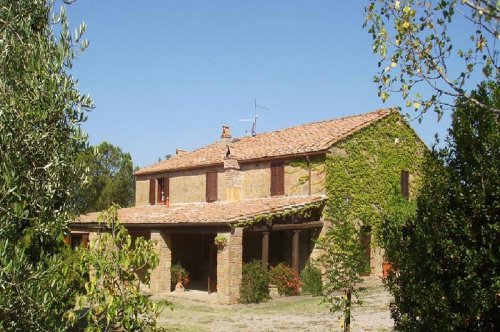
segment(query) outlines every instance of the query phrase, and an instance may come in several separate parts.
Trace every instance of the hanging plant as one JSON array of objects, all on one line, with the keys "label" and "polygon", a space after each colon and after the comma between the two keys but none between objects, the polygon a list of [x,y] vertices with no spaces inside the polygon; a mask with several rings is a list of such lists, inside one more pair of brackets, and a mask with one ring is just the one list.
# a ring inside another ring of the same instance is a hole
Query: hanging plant
[{"label": "hanging plant", "polygon": [[227,237],[224,236],[220,234],[219,234],[215,237],[214,242],[215,246],[220,250],[223,250],[227,245]]}]

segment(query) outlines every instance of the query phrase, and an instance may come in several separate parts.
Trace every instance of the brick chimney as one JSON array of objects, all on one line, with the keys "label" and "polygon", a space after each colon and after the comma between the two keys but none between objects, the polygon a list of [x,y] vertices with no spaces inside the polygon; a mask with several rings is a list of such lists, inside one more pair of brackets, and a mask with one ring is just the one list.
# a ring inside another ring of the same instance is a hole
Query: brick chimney
[{"label": "brick chimney", "polygon": [[176,149],[176,155],[180,155],[186,153],[187,151],[188,150],[180,149]]},{"label": "brick chimney", "polygon": [[226,125],[223,125],[222,128],[221,140],[224,145],[228,145],[231,141],[231,138],[230,127]]},{"label": "brick chimney", "polygon": [[236,201],[241,200],[242,177],[243,175],[240,166],[236,157],[235,156],[227,155],[224,159],[224,171],[226,182],[226,201]]}]

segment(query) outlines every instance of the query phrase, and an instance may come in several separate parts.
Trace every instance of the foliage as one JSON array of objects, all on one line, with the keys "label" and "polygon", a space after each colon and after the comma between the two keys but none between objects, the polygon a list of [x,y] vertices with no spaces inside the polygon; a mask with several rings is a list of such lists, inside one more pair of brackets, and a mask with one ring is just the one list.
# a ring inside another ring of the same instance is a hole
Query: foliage
[{"label": "foliage", "polygon": [[260,224],[267,222],[272,224],[283,223],[287,223],[292,221],[303,220],[319,219],[321,215],[321,209],[324,205],[323,201],[311,204],[306,206],[292,209],[284,211],[278,211],[270,215],[268,214],[257,215],[238,222],[229,224],[229,226],[233,228],[242,227],[247,227]]},{"label": "foliage", "polygon": [[177,263],[172,265],[171,268],[171,280],[172,288],[175,288],[176,284],[180,282],[184,287],[188,284],[190,280],[188,271],[178,262]]},{"label": "foliage", "polygon": [[[338,209],[343,212],[344,216],[334,220],[324,236],[320,237],[318,241],[318,246],[325,252],[319,257],[318,262],[325,270],[325,280],[323,288],[324,301],[330,304],[330,312],[335,312],[342,311],[344,318],[350,317],[350,308],[351,304],[359,304],[359,287],[355,286],[363,280],[358,276],[361,274],[363,266],[363,252],[359,240],[359,232],[353,222],[346,218],[346,212],[347,208],[339,205]],[[353,295],[353,300],[349,300],[342,293]]]},{"label": "foliage", "polygon": [[269,284],[270,278],[269,273],[266,267],[262,266],[262,262],[258,260],[251,260],[253,261],[243,264],[242,280],[240,287],[240,294],[239,301],[242,303],[259,303],[269,299]]},{"label": "foliage", "polygon": [[110,207],[113,203],[125,207],[132,206],[134,199],[134,187],[133,164],[129,153],[123,153],[120,148],[107,142],[104,142],[97,146],[87,148],[85,152],[80,154],[79,161],[80,166],[86,170],[88,185],[80,189],[78,196],[79,200],[80,213],[84,213],[96,211],[101,211]]},{"label": "foliage", "polygon": [[77,314],[82,313],[80,319],[85,318],[87,323],[85,331],[109,331],[119,329],[123,329],[127,331],[150,331],[163,330],[157,324],[157,319],[159,314],[168,302],[151,302],[148,297],[140,291],[141,280],[138,275],[138,271],[145,271],[145,276],[142,282],[149,284],[150,272],[158,265],[159,260],[155,250],[155,244],[141,237],[137,238],[134,243],[124,226],[120,224],[117,218],[117,206],[113,205],[108,210],[101,213],[98,218],[99,223],[104,223],[110,232],[100,232],[96,240],[92,241],[88,250],[80,250],[81,256],[81,273],[89,273],[89,279],[85,283],[85,289],[77,301],[76,309],[68,312],[67,316],[70,322],[78,320]]},{"label": "foliage", "polygon": [[462,98],[458,100],[447,142],[447,148],[436,152],[426,163],[426,175],[421,194],[418,199],[416,217],[409,215],[402,219],[403,225],[400,231],[387,234],[389,249],[387,253],[397,273],[389,273],[388,286],[394,297],[392,313],[398,330],[447,330],[492,331],[498,329],[500,282],[499,260],[500,226],[498,214],[500,203],[500,126],[498,115],[491,109],[500,107],[500,92],[498,83],[482,85],[471,95],[490,107],[484,109]]},{"label": "foliage", "polygon": [[301,291],[306,294],[310,294],[313,296],[318,296],[322,295],[323,284],[322,279],[322,274],[320,270],[315,265],[308,263],[301,273],[300,277],[301,277],[302,286]]},{"label": "foliage", "polygon": [[297,295],[300,293],[301,282],[298,274],[290,267],[283,263],[280,263],[274,267],[271,267],[270,276],[271,285],[272,284],[276,286],[280,295],[288,296]]},{"label": "foliage", "polygon": [[[495,46],[500,33],[500,17],[498,1],[492,0],[444,0],[438,1],[422,0],[372,0],[366,8],[365,24],[373,39],[373,52],[380,56],[379,71],[374,80],[378,85],[379,95],[384,102],[393,92],[400,93],[407,103],[421,114],[432,108],[441,116],[444,109],[453,108],[453,98],[464,98],[483,108],[487,105],[466,90],[472,86],[467,83],[480,77],[484,79],[498,79],[500,72],[498,65],[499,49]],[[410,94],[422,86],[430,88],[430,95]],[[463,38],[462,33],[470,38]]]},{"label": "foliage", "polygon": [[63,6],[59,12],[53,9],[51,1],[20,1],[0,0],[0,232],[0,329],[15,331],[55,331],[63,329],[62,313],[73,305],[71,298],[75,290],[75,281],[71,266],[72,262],[64,247],[63,238],[76,205],[74,194],[84,179],[76,166],[76,157],[86,146],[86,137],[80,132],[80,125],[85,119],[85,112],[92,107],[92,100],[87,96],[81,95],[77,88],[77,81],[68,72],[75,58],[88,44],[82,38],[85,27],[84,23],[71,35]]},{"label": "foliage", "polygon": [[[329,219],[333,221],[346,217],[358,226],[364,225],[372,227],[372,234],[376,244],[378,241],[378,233],[381,227],[383,213],[390,207],[394,189],[400,187],[401,171],[406,170],[411,174],[410,189],[410,196],[414,196],[420,186],[423,160],[427,150],[425,146],[406,123],[395,109],[393,114],[358,133],[354,136],[335,145],[326,161],[326,188],[328,195],[328,202],[325,210]],[[338,208],[345,206],[347,198],[349,206],[347,210]]]},{"label": "foliage", "polygon": [[217,235],[214,239],[214,243],[216,247],[220,250],[221,250],[227,246],[227,241],[228,243],[227,237],[221,234],[217,234]]}]

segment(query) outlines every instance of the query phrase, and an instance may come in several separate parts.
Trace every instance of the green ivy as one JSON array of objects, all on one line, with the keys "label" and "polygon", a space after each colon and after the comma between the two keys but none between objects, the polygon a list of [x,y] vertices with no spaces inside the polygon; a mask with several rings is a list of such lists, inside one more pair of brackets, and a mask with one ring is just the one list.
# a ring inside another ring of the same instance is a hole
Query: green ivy
[{"label": "green ivy", "polygon": [[299,207],[284,211],[274,213],[270,214],[261,214],[257,215],[245,220],[236,222],[229,225],[234,228],[239,227],[248,227],[257,225],[261,225],[265,223],[277,224],[282,223],[291,223],[298,220],[309,220],[314,219],[315,215],[319,220],[321,208],[324,206],[324,202],[317,202],[304,207]]},{"label": "green ivy", "polygon": [[338,213],[342,207],[348,205],[345,216],[359,225],[370,225],[377,240],[378,230],[382,222],[383,211],[387,209],[395,190],[399,190],[401,171],[405,170],[410,172],[411,176],[410,185],[410,196],[416,192],[420,186],[420,177],[424,155],[428,152],[427,148],[398,112],[394,112],[386,118],[380,121],[335,145],[326,156],[326,189],[328,198],[325,213],[327,220],[338,220]]}]

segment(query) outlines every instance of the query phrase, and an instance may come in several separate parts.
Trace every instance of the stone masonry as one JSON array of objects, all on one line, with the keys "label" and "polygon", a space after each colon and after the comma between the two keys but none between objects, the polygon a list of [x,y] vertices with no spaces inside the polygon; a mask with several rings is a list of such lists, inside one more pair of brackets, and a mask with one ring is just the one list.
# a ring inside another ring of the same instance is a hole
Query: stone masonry
[{"label": "stone masonry", "polygon": [[151,240],[156,243],[156,250],[159,256],[159,265],[153,270],[151,274],[150,289],[151,293],[155,294],[167,291],[170,291],[171,281],[171,254],[172,242],[171,235],[163,231],[155,230],[151,230]]},{"label": "stone masonry", "polygon": [[227,245],[223,248],[219,249],[217,256],[217,297],[218,303],[225,304],[232,304],[238,302],[239,294],[239,289],[242,276],[243,228],[237,228],[231,233],[219,233],[218,236],[224,236],[227,240]]}]

